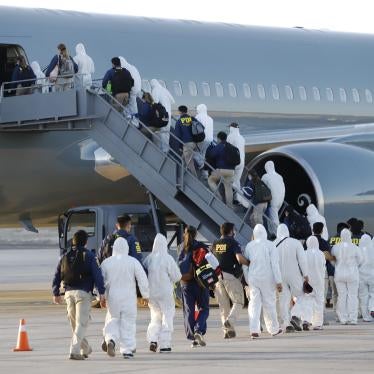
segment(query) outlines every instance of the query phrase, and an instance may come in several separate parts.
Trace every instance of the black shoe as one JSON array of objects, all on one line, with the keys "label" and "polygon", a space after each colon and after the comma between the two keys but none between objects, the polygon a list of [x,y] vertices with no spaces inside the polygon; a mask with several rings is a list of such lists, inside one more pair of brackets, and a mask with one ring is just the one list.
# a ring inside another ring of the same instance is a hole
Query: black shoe
[{"label": "black shoe", "polygon": [[155,352],[157,351],[157,346],[158,346],[157,342],[151,342],[149,348],[150,351]]},{"label": "black shoe", "polygon": [[83,355],[79,354],[76,354],[72,353],[69,355],[69,359],[72,360],[85,360],[85,357]]},{"label": "black shoe", "polygon": [[292,316],[291,320],[290,322],[297,332],[298,331],[302,331],[301,322],[300,318],[296,317],[297,316]]},{"label": "black shoe", "polygon": [[170,347],[168,348],[162,348],[160,349],[160,353],[170,353],[172,350]]},{"label": "black shoe", "polygon": [[107,352],[107,344],[105,340],[102,342],[102,343],[101,347],[104,352]]},{"label": "black shoe", "polygon": [[255,339],[259,338],[259,334],[257,333],[252,333],[251,335],[251,339]]},{"label": "black shoe", "polygon": [[290,325],[286,327],[286,333],[293,333],[295,332],[295,328],[291,325]]},{"label": "black shoe", "polygon": [[107,342],[107,354],[111,357],[115,357],[115,342],[112,340],[110,340],[108,344]]},{"label": "black shoe", "polygon": [[134,357],[133,353],[124,353],[123,356],[124,359],[129,359]]},{"label": "black shoe", "polygon": [[303,323],[302,328],[303,326],[303,331],[310,331],[309,324],[310,323]]}]

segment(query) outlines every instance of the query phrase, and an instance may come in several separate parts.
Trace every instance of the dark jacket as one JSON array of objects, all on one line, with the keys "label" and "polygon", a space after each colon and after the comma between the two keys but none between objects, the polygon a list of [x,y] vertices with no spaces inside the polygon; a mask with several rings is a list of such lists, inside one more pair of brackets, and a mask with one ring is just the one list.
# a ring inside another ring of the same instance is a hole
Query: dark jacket
[{"label": "dark jacket", "polygon": [[[77,251],[84,251],[84,272],[85,276],[81,279],[77,285],[73,287],[65,286],[65,291],[74,290],[82,290],[91,293],[95,285],[98,290],[100,295],[104,294],[105,290],[103,277],[95,256],[92,252],[84,248],[76,248],[78,249],[73,249],[66,254],[67,258],[73,259],[77,255]],[[61,263],[64,256],[62,256],[58,264],[53,280],[52,287],[53,295],[57,296],[61,295],[59,290],[61,281]]]},{"label": "dark jacket", "polygon": [[138,112],[137,116],[140,122],[146,126],[150,126],[150,124],[154,117],[154,110],[152,106],[152,105],[145,101],[144,101],[138,97],[136,99]]},{"label": "dark jacket", "polygon": [[[326,252],[331,252],[331,247],[328,241],[324,240],[320,235],[313,235],[318,239],[319,245],[319,249],[323,252],[328,251]],[[332,265],[330,261],[326,260],[326,267],[328,275],[329,276],[334,276],[335,271],[335,267]]]},{"label": "dark jacket", "polygon": [[242,253],[241,247],[239,243],[233,237],[229,236],[224,236],[214,242],[212,247],[212,251],[218,260],[220,267],[222,271],[233,275],[239,277],[242,273],[242,268],[237,260],[236,255]]},{"label": "dark jacket", "polygon": [[[102,84],[102,86],[105,90],[107,85],[107,84],[113,80],[114,75],[116,71],[116,69],[121,70],[123,70],[126,74],[127,75],[126,79],[133,80],[133,79],[130,72],[125,68],[119,67],[115,68],[112,68],[107,71],[103,79]],[[112,94],[113,96],[122,92],[116,92],[112,84]],[[131,88],[130,88],[128,92],[130,92]]]},{"label": "dark jacket", "polygon": [[194,118],[188,114],[182,114],[176,123],[175,128],[174,135],[184,143],[188,143],[193,142],[192,133],[192,122]]},{"label": "dark jacket", "polygon": [[[19,83],[22,87],[28,87],[34,85],[36,77],[31,67],[28,64],[25,69],[21,68],[21,66],[17,64],[14,69],[12,75],[12,82],[15,82],[25,80],[34,79],[31,81]],[[13,87],[16,88],[18,84],[18,83],[14,83]]]},{"label": "dark jacket", "polygon": [[[46,77],[49,77],[50,75],[50,74],[59,62],[59,55],[55,55],[52,59],[45,73]],[[73,58],[70,56],[71,61],[72,61],[74,66],[74,70],[75,74],[78,73],[78,66],[75,62]]]},{"label": "dark jacket", "polygon": [[221,142],[214,147],[210,150],[209,155],[210,159],[212,159],[214,164],[215,164],[216,169],[223,169],[234,170],[236,166],[229,165],[226,160],[225,148],[227,143],[227,142],[223,141],[225,142]]}]

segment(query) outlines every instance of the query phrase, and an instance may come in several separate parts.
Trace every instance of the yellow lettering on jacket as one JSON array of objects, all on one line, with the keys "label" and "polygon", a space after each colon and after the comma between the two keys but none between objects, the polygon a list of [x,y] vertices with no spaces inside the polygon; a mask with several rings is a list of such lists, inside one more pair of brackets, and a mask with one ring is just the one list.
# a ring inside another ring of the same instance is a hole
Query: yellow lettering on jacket
[{"label": "yellow lettering on jacket", "polygon": [[227,245],[225,244],[216,244],[215,247],[215,251],[218,253],[225,253],[227,250]]},{"label": "yellow lettering on jacket", "polygon": [[182,117],[181,119],[180,117],[181,124],[187,126],[191,125],[192,122],[192,118],[190,117]]},{"label": "yellow lettering on jacket", "polygon": [[135,242],[135,248],[137,253],[141,253],[141,247],[139,242]]}]

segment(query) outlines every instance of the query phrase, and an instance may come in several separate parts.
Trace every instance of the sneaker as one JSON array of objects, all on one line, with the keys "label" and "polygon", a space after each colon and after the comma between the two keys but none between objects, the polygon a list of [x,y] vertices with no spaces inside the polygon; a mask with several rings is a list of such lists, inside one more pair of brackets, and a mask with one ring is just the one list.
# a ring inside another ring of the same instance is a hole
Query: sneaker
[{"label": "sneaker", "polygon": [[282,334],[283,332],[282,328],[281,330],[280,328],[277,333],[273,334],[272,335],[272,336],[276,336]]},{"label": "sneaker", "polygon": [[194,340],[191,345],[191,348],[197,348],[199,345],[199,343],[195,340]]},{"label": "sneaker", "polygon": [[315,331],[318,331],[323,330],[323,327],[321,326],[317,326],[313,327],[314,332]]},{"label": "sneaker", "polygon": [[79,354],[76,354],[72,353],[69,355],[69,359],[72,360],[85,360],[85,357],[83,355]]},{"label": "sneaker", "polygon": [[235,330],[228,330],[227,333],[229,339],[234,338],[236,337],[236,333]]},{"label": "sneaker", "polygon": [[301,322],[300,318],[296,317],[297,316],[292,316],[291,320],[290,322],[297,332],[298,331],[302,331]]},{"label": "sneaker", "polygon": [[286,327],[286,331],[284,332],[289,333],[293,333],[295,332],[295,328],[291,325],[290,325]]},{"label": "sneaker", "polygon": [[310,323],[303,323],[302,328],[303,326],[303,331],[310,331],[309,324]]},{"label": "sneaker", "polygon": [[157,351],[157,346],[158,346],[157,342],[151,342],[149,348],[150,351],[155,352]]},{"label": "sneaker", "polygon": [[85,352],[84,353],[82,349],[81,351],[81,355],[85,356],[84,357],[84,358],[88,358],[89,356],[92,352],[92,349],[89,345],[89,349]]},{"label": "sneaker", "polygon": [[102,342],[102,343],[101,347],[104,352],[107,352],[107,344],[105,340]]},{"label": "sneaker", "polygon": [[363,321],[366,322],[373,322],[373,319],[371,318],[364,318]]},{"label": "sneaker", "polygon": [[124,359],[129,359],[134,357],[133,353],[123,353],[123,355],[122,355]]},{"label": "sneaker", "polygon": [[169,347],[167,348],[162,348],[160,349],[160,353],[169,353],[173,350]]},{"label": "sneaker", "polygon": [[195,333],[194,336],[195,341],[197,342],[199,346],[203,347],[206,346],[206,342],[205,342],[202,334],[200,333]]},{"label": "sneaker", "polygon": [[228,319],[223,323],[225,324],[223,324],[226,329],[230,330],[234,330],[234,329],[232,325]]},{"label": "sneaker", "polygon": [[252,333],[251,335],[251,339],[255,339],[259,338],[259,334],[257,333]]},{"label": "sneaker", "polygon": [[115,357],[115,342],[112,340],[110,340],[108,344],[107,342],[107,354],[111,357]]}]

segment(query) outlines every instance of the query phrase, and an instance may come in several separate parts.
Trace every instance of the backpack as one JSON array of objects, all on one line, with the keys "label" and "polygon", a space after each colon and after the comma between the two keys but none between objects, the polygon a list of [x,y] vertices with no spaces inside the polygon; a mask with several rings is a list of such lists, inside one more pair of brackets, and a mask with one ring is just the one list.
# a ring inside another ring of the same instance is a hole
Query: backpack
[{"label": "backpack", "polygon": [[205,258],[205,255],[209,252],[204,248],[198,248],[193,251],[192,260],[195,276],[197,281],[202,288],[213,289],[215,285],[218,281],[218,276],[216,272],[213,268],[208,262]]},{"label": "backpack", "polygon": [[[19,80],[29,80],[35,78],[34,75],[34,74],[30,66],[28,66],[25,68],[24,69],[20,67],[19,70],[20,68]],[[22,87],[28,87],[32,86],[35,82],[35,79],[34,81],[30,81],[24,82],[21,83]]]},{"label": "backpack", "polygon": [[267,185],[261,180],[257,181],[259,182],[254,182],[253,185],[254,189],[253,200],[254,204],[269,202],[271,201],[272,197],[271,192]]},{"label": "backpack", "polygon": [[75,72],[74,71],[74,65],[72,60],[71,57],[67,58],[60,56],[59,59],[59,65],[58,63],[59,68],[58,75],[59,75],[63,76],[63,78],[72,78]]},{"label": "backpack", "polygon": [[192,136],[193,142],[198,143],[204,141],[205,137],[205,129],[203,125],[203,124],[193,117],[192,116],[192,121],[191,126]]},{"label": "backpack", "polygon": [[235,167],[240,164],[241,160],[240,156],[240,152],[238,148],[230,143],[226,142],[225,147],[224,155],[225,157],[226,164],[231,167]]},{"label": "backpack", "polygon": [[292,220],[289,227],[290,236],[296,239],[301,240],[307,239],[308,237],[312,235],[311,227],[310,226],[309,222],[306,217],[302,215],[295,212],[292,216]]},{"label": "backpack", "polygon": [[113,76],[111,80],[111,86],[113,95],[120,93],[129,93],[134,85],[134,81],[130,73],[127,69],[123,68],[119,69],[113,69],[115,70]]},{"label": "backpack", "polygon": [[150,123],[150,126],[158,128],[166,127],[169,121],[169,115],[164,106],[160,103],[155,103],[152,108],[154,112],[153,117]]},{"label": "backpack", "polygon": [[78,285],[79,283],[86,275],[84,272],[84,268],[85,258],[86,254],[84,250],[76,250],[75,258],[72,258],[72,253],[70,252],[66,253],[62,258],[61,263],[61,279],[65,285],[73,287]]},{"label": "backpack", "polygon": [[113,247],[115,240],[120,236],[116,234],[112,234],[108,236],[107,236],[102,245],[100,251],[98,258],[100,264],[107,258],[112,257]]}]

